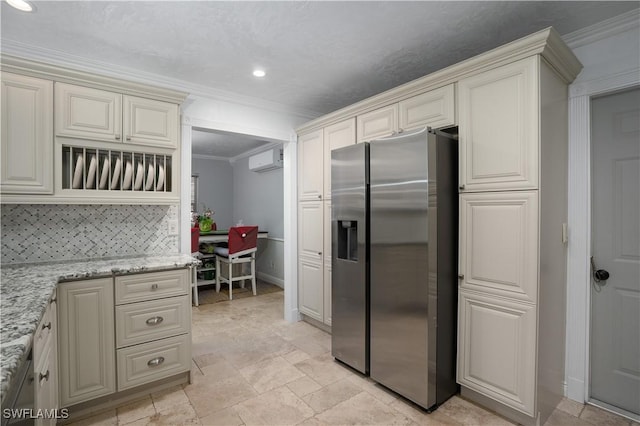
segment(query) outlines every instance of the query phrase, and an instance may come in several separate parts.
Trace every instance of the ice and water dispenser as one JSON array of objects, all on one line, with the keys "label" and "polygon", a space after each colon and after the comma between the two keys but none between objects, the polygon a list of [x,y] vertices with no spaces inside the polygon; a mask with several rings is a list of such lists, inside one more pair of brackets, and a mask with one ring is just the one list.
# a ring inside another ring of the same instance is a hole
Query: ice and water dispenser
[{"label": "ice and water dispenser", "polygon": [[357,221],[351,220],[338,220],[338,250],[337,257],[344,260],[357,261],[358,259],[358,252]]}]

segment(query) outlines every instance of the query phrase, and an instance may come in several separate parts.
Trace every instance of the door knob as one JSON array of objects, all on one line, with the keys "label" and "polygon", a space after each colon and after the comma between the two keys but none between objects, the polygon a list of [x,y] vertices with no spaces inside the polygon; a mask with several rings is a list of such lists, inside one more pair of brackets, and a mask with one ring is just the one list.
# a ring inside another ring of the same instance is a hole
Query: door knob
[{"label": "door knob", "polygon": [[[597,269],[594,260],[593,255],[591,258],[591,265],[592,275],[595,282],[598,283],[608,280],[610,276],[609,272],[603,269]],[[604,282],[603,285],[605,284]]]}]

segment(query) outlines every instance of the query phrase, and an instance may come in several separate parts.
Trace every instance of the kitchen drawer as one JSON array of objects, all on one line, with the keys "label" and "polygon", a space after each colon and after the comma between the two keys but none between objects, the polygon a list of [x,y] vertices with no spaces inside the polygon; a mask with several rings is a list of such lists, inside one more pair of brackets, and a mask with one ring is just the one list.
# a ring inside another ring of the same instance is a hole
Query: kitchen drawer
[{"label": "kitchen drawer", "polygon": [[46,309],[42,319],[37,328],[34,335],[33,347],[34,359],[34,365],[37,365],[40,361],[39,359],[45,351],[45,346],[50,339],[56,326],[56,317],[55,302],[50,302]]},{"label": "kitchen drawer", "polygon": [[190,301],[188,295],[176,297],[116,306],[116,345],[120,348],[189,332],[190,320]]},{"label": "kitchen drawer", "polygon": [[117,365],[118,387],[119,391],[131,388],[177,374],[188,371],[191,366],[190,340],[191,336],[187,334],[117,350]]},{"label": "kitchen drawer", "polygon": [[120,276],[115,277],[115,301],[116,305],[128,303],[144,301],[188,294],[190,285],[189,278],[189,271],[185,269]]}]

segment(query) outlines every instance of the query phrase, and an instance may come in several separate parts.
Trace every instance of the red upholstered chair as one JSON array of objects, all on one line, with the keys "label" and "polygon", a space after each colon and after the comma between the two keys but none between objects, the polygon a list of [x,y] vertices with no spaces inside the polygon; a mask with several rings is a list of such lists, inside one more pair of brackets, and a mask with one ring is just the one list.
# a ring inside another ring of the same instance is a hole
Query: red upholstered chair
[{"label": "red upholstered chair", "polygon": [[[255,257],[257,246],[258,226],[238,226],[229,229],[228,244],[228,248],[220,247],[216,247],[215,251],[216,255],[216,291],[219,292],[221,283],[229,283],[229,299],[232,300],[232,289],[234,281],[241,281],[241,287],[244,288],[245,284],[245,280],[251,279],[253,294],[257,295],[256,288]],[[250,274],[245,276],[243,267],[243,273],[239,276],[233,276],[233,265],[250,263]],[[227,264],[227,277],[222,276],[221,263]]]}]

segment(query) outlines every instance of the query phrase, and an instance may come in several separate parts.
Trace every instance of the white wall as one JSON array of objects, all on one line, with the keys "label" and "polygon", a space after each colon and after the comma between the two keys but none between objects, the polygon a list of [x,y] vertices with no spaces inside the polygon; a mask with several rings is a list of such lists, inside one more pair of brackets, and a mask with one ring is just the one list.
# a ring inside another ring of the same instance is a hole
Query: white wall
[{"label": "white wall", "polygon": [[567,42],[585,68],[570,87],[569,112],[569,194],[568,217],[569,233],[567,283],[567,327],[565,379],[567,384],[566,396],[580,402],[588,401],[589,396],[589,368],[590,278],[589,267],[591,222],[590,215],[591,208],[590,185],[591,172],[590,157],[590,105],[592,97],[640,84],[640,12],[636,10],[565,36]]},{"label": "white wall", "polygon": [[234,224],[233,215],[234,185],[233,168],[228,161],[199,158],[192,158],[192,175],[198,175],[198,183],[197,212],[202,213],[204,208],[203,205],[213,210],[215,213],[213,218],[219,229],[227,229]]}]

